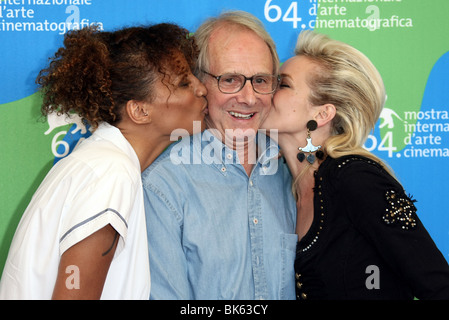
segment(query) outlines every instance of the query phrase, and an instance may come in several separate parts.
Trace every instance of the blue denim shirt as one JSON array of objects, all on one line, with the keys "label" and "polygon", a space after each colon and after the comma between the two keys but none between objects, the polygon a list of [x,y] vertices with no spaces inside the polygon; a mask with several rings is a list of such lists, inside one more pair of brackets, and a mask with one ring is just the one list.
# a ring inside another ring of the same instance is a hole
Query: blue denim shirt
[{"label": "blue denim shirt", "polygon": [[272,140],[261,135],[267,148],[259,150],[259,157],[249,177],[238,161],[237,153],[224,145],[207,130],[202,134],[198,134],[171,145],[142,175],[145,201],[151,275],[151,299],[295,299],[294,263],[297,238],[295,233],[296,217],[296,205],[291,190],[291,176],[283,159],[278,159],[278,147]]}]

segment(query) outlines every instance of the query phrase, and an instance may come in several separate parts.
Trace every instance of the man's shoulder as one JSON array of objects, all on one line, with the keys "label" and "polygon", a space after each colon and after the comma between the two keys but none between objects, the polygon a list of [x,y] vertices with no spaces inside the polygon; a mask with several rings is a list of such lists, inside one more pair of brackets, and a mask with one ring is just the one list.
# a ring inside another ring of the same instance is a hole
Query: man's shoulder
[{"label": "man's shoulder", "polygon": [[189,160],[192,156],[194,149],[192,145],[192,136],[182,138],[181,140],[173,143],[163,151],[149,167],[142,172],[142,180],[144,184],[148,181],[156,181],[158,178],[165,179],[170,176],[178,175],[182,175],[184,171],[187,171],[188,166],[184,165],[190,163]]},{"label": "man's shoulder", "polygon": [[150,177],[152,175],[159,170],[165,170],[172,166],[173,164],[170,158],[171,151],[174,146],[177,143],[175,142],[168,147],[155,159],[151,165],[142,172],[142,178],[144,181]]}]

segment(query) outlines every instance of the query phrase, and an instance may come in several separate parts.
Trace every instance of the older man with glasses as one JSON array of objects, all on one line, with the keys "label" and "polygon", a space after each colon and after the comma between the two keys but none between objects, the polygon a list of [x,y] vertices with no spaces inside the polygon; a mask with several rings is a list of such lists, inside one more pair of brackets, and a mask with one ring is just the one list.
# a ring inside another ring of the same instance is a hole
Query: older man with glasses
[{"label": "older man with glasses", "polygon": [[196,73],[207,87],[208,113],[206,120],[206,130],[171,146],[143,174],[143,180],[152,280],[151,299],[295,299],[293,267],[297,240],[295,232],[296,220],[296,207],[291,190],[291,176],[279,153],[277,145],[259,128],[270,111],[273,95],[279,83],[278,71],[279,62],[274,43],[257,18],[245,12],[229,12],[206,21],[195,33],[200,52]]}]

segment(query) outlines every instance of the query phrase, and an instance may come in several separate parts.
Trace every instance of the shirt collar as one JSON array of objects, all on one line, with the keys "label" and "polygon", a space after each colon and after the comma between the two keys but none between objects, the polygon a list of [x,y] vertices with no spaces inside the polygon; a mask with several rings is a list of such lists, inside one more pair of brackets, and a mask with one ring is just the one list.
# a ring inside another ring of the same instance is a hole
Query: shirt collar
[{"label": "shirt collar", "polygon": [[[228,147],[208,129],[207,129],[201,133],[197,134],[193,137],[194,145],[199,153],[203,156],[203,162],[205,157],[209,157],[206,162],[215,164],[220,170],[224,166],[231,164],[235,164],[239,163],[238,156],[236,151]],[[277,143],[263,132],[259,131],[256,138],[257,140],[259,154],[256,163],[263,165],[269,162],[274,158],[279,158],[279,147]]]},{"label": "shirt collar", "polygon": [[126,139],[118,128],[107,123],[104,122],[99,124],[98,128],[94,131],[93,136],[97,136],[112,143],[118,148],[128,155],[136,167],[141,170],[140,166],[140,162],[135,151],[132,146],[127,139]]}]

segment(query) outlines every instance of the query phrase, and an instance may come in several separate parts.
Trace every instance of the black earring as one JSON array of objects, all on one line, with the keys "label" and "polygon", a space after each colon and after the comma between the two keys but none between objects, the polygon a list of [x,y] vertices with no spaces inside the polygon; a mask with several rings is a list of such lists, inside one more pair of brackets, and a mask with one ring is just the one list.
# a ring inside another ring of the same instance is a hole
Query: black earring
[{"label": "black earring", "polygon": [[[324,158],[324,153],[320,150],[322,146],[314,146],[312,143],[310,132],[316,130],[317,126],[317,122],[314,120],[309,120],[306,126],[308,130],[307,131],[307,137],[306,139],[307,143],[305,147],[299,147],[298,150],[300,151],[297,155],[297,159],[301,162],[303,162],[305,158],[312,165],[315,161],[317,156],[320,159]],[[316,155],[315,155],[311,153],[316,152]],[[305,153],[309,153],[306,157]]]}]

